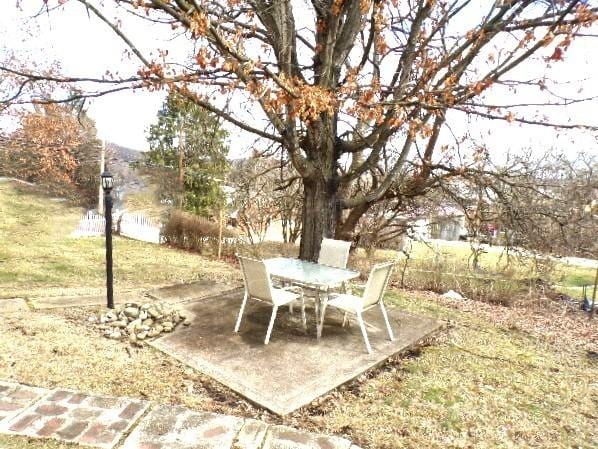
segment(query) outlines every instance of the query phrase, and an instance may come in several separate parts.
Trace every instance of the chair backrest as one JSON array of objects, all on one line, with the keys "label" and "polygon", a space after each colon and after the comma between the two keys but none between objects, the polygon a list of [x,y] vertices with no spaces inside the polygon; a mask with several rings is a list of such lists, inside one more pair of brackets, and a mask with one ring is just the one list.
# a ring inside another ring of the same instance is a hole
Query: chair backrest
[{"label": "chair backrest", "polygon": [[251,297],[265,301],[272,302],[272,288],[270,276],[263,261],[240,256],[237,256],[241,266],[246,292]]},{"label": "chair backrest", "polygon": [[382,299],[394,264],[393,262],[379,264],[374,266],[371,271],[363,294],[363,308],[367,307],[377,303]]},{"label": "chair backrest", "polygon": [[321,244],[318,260],[318,264],[341,268],[346,268],[348,260],[351,242],[324,238]]}]

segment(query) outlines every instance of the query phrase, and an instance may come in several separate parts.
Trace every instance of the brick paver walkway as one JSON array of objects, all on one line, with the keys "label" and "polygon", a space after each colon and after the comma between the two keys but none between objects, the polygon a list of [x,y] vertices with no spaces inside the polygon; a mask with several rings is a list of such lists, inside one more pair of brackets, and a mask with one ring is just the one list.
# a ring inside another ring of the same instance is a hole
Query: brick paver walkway
[{"label": "brick paver walkway", "polygon": [[0,380],[0,427],[5,423],[9,421],[20,413],[34,401],[38,399],[46,393],[46,390],[21,385],[2,382]]},{"label": "brick paver walkway", "polygon": [[59,390],[47,391],[41,396],[34,394],[29,387],[2,383],[1,386],[10,387],[12,396],[28,397],[27,408],[23,408],[9,419],[5,419],[0,426],[0,433],[13,434],[34,437],[44,437],[83,444],[95,447],[110,449],[120,440],[124,433],[134,424],[147,408],[149,404],[145,402],[126,398],[118,398],[88,395],[68,390]]},{"label": "brick paver walkway", "polygon": [[48,438],[106,449],[118,448],[127,449],[190,449],[194,448],[221,449],[360,449],[344,438],[309,433],[282,426],[271,426],[260,421],[191,410],[184,407],[160,405],[129,398],[97,396],[64,389],[50,390],[0,381],[0,433],[42,438]]}]

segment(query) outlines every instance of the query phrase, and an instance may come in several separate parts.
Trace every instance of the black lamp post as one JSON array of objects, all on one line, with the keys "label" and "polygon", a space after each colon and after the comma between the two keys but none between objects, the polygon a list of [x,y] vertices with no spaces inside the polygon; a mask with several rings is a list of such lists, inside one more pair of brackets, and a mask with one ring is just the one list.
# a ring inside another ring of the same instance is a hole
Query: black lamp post
[{"label": "black lamp post", "polygon": [[105,213],[105,227],[106,249],[107,298],[107,307],[112,309],[114,308],[113,291],[112,248],[112,208],[113,202],[111,193],[114,183],[114,178],[108,171],[104,171],[101,175],[102,187],[104,191]]}]

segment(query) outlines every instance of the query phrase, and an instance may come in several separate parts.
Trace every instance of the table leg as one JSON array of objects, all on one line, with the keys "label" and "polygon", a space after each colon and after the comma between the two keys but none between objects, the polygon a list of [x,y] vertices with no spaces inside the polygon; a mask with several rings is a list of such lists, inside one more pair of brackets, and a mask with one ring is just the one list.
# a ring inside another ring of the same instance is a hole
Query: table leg
[{"label": "table leg", "polygon": [[320,314],[317,318],[317,339],[320,340],[323,328],[325,315],[329,295],[329,291],[330,290],[326,289],[325,294],[323,301],[320,297],[319,290],[317,296],[320,303]]},{"label": "table leg", "polygon": [[318,288],[316,289],[315,302],[315,311],[316,325],[317,339],[319,340],[321,335],[320,324],[320,314],[322,309],[321,304],[320,289]]}]

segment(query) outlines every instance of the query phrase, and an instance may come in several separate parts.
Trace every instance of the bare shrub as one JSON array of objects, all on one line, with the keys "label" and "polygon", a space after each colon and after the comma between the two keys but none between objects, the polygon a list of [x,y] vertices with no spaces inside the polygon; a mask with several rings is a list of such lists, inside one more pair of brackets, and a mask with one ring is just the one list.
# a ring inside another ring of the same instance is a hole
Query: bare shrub
[{"label": "bare shrub", "polygon": [[[218,244],[219,234],[219,224],[202,217],[179,211],[173,211],[165,225],[162,232],[164,239],[166,243],[180,248],[197,251],[201,254],[207,249],[213,253],[216,249]],[[225,227],[222,234],[223,242],[223,254],[233,254],[237,242],[238,236],[236,232]]]}]

